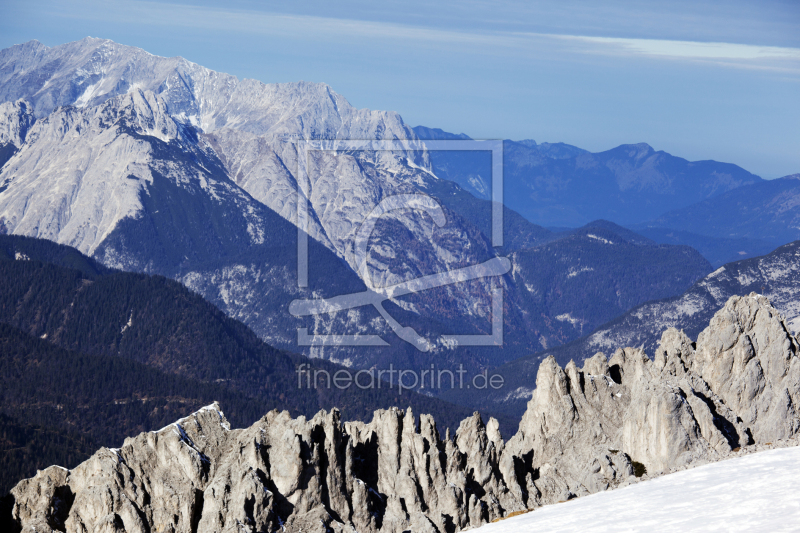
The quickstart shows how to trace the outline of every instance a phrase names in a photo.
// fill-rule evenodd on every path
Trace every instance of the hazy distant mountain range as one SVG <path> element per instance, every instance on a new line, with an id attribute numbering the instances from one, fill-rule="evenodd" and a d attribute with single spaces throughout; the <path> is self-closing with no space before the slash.
<path id="1" fill-rule="evenodd" d="M 657 216 L 725 193 L 743 185 L 762 183 L 762 179 L 735 165 L 713 161 L 691 162 L 654 149 L 645 143 L 625 145 L 596 154 L 564 143 L 537 143 L 533 140 L 515 141 L 506 140 L 503 147 L 504 163 L 505 204 L 538 225 L 576 227 L 595 219 L 607 219 L 623 225 L 635 224 L 651 220 Z M 431 159 L 433 170 L 479 197 L 490 199 L 491 159 L 487 154 L 433 151 Z M 458 139 L 466 137 L 418 126 L 415 131 L 421 139 Z"/>
<path id="2" fill-rule="evenodd" d="M 681 231 L 695 231 L 711 237 L 758 240 L 773 243 L 785 243 L 800 239 L 800 173 L 777 179 L 758 182 L 737 188 L 689 207 L 670 211 L 646 225 L 650 227 L 670 228 Z"/>
<path id="3" fill-rule="evenodd" d="M 533 222 L 548 227 L 564 228 L 580 226 L 594 219 L 612 220 L 662 244 L 683 244 L 697 249 L 716 267 L 728 262 L 766 254 L 778 246 L 800 238 L 800 177 L 794 175 L 774 180 L 764 180 L 735 165 L 713 161 L 690 162 L 662 151 L 655 151 L 647 144 L 625 145 L 597 154 L 563 143 L 537 143 L 533 140 L 515 141 L 505 140 L 504 145 L 504 199 L 506 206 Z M 490 198 L 491 158 L 486 153 L 431 151 L 430 155 L 432 166 L 437 175 L 455 182 L 478 198 Z M 413 129 L 421 139 L 446 140 L 466 140 L 469 136 L 418 126 Z"/>

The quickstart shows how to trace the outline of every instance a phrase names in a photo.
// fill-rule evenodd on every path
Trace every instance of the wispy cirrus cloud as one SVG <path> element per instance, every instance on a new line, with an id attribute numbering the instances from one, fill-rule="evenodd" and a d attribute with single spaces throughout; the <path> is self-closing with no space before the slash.
<path id="1" fill-rule="evenodd" d="M 60 15 L 64 17 L 119 18 L 154 25 L 189 27 L 207 31 L 237 32 L 321 41 L 364 39 L 387 44 L 395 43 L 404 46 L 452 45 L 474 47 L 484 53 L 508 55 L 533 53 L 596 54 L 612 56 L 693 61 L 711 61 L 724 66 L 748 68 L 758 67 L 770 69 L 800 71 L 800 48 L 769 46 L 740 43 L 637 38 L 618 36 L 575 35 L 566 33 L 467 30 L 352 18 L 215 7 L 210 6 L 155 2 L 148 0 L 129 0 L 124 3 L 104 2 L 79 13 L 72 9 L 64 9 Z"/>
<path id="2" fill-rule="evenodd" d="M 794 48 L 719 42 L 704 42 L 673 40 L 563 35 L 551 35 L 554 38 L 569 41 L 576 41 L 634 55 L 694 59 L 756 60 L 763 59 L 777 59 L 800 60 L 800 49 Z"/>

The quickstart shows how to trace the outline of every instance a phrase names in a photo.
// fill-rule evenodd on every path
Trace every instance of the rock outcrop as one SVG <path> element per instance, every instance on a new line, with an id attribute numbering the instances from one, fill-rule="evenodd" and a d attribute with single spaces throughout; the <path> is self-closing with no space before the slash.
<path id="1" fill-rule="evenodd" d="M 278 531 L 453 532 L 480 525 L 514 512 L 624 485 L 637 479 L 725 458 L 741 447 L 795 437 L 800 429 L 796 406 L 800 398 L 800 368 L 798 342 L 766 298 L 755 295 L 731 298 L 694 343 L 681 331 L 668 329 L 652 361 L 641 349 L 621 348 L 609 360 L 600 352 L 579 367 L 573 362 L 561 369 L 552 357 L 541 363 L 534 393 L 516 436 L 504 443 L 494 419 L 485 424 L 477 414 L 463 421 L 454 436 L 440 434 L 432 417 L 395 409 L 377 411 L 371 423 L 341 422 L 338 411 L 320 412 L 310 420 L 272 411 L 248 429 L 230 429 L 217 403 L 160 430 L 128 439 L 120 449 L 103 449 L 71 471 L 51 466 L 13 488 L 13 517 L 26 531 L 115 532 Z"/>

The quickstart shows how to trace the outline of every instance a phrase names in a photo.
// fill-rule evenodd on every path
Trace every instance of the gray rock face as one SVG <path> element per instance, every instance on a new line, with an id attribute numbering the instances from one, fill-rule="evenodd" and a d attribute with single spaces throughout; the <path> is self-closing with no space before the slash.
<path id="1" fill-rule="evenodd" d="M 698 336 L 697 351 L 691 368 L 705 377 L 712 389 L 737 413 L 759 441 L 789 437 L 800 430 L 796 408 L 800 401 L 800 363 L 798 359 L 798 341 L 790 333 L 789 327 L 765 297 L 753 295 L 743 298 L 731 299 L 725 307 L 713 317 L 709 327 Z"/>
<path id="2" fill-rule="evenodd" d="M 694 344 L 681 330 L 666 330 L 652 362 L 641 349 L 618 349 L 610 360 L 600 352 L 579 368 L 572 362 L 562 369 L 551 356 L 540 367 L 533 396 L 515 437 L 504 443 L 493 418 L 485 425 L 477 414 L 463 421 L 453 437 L 440 435 L 431 416 L 393 409 L 377 411 L 371 423 L 340 421 L 338 411 L 320 412 L 310 420 L 272 411 L 249 428 L 231 430 L 216 403 L 159 431 L 128 438 L 120 449 L 103 449 L 71 471 L 53 466 L 20 483 L 11 491 L 15 501 L 13 515 L 25 531 L 114 532 L 274 531 L 281 529 L 294 531 L 449 532 L 475 527 L 514 512 L 617 487 L 645 478 L 728 457 L 744 447 L 797 437 L 800 424 L 795 408 L 800 390 L 798 343 L 766 298 L 755 295 L 731 298 Z"/>
<path id="3" fill-rule="evenodd" d="M 0 147 L 12 145 L 18 150 L 25 140 L 27 133 L 35 121 L 32 110 L 25 100 L 19 100 L 15 102 L 6 102 L 0 103 Z"/>
<path id="4" fill-rule="evenodd" d="M 274 531 L 279 529 L 315 531 L 343 531 L 351 526 L 360 531 L 442 531 L 478 525 L 524 506 L 507 488 L 497 467 L 503 441 L 483 424 L 478 416 L 463 421 L 454 440 L 441 438 L 431 417 L 422 415 L 417 428 L 414 413 L 396 410 L 378 411 L 372 423 L 341 423 L 338 411 L 321 412 L 312 419 L 291 419 L 287 413 L 271 412 L 247 430 L 230 430 L 216 403 L 157 432 L 146 433 L 127 440 L 119 450 L 102 449 L 89 460 L 70 471 L 52 466 L 14 488 L 15 516 L 29 531 L 219 531 Z"/>

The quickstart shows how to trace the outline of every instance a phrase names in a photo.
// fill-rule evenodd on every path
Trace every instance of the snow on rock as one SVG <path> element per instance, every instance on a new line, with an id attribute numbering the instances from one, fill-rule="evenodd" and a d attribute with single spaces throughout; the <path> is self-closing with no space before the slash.
<path id="1" fill-rule="evenodd" d="M 800 333 L 800 241 L 782 246 L 766 256 L 731 263 L 711 273 L 682 295 L 668 299 L 645 303 L 633 309 L 607 326 L 599 328 L 583 341 L 576 344 L 569 356 L 578 359 L 583 359 L 598 350 L 606 350 L 621 346 L 644 346 L 648 351 L 653 349 L 661 333 L 669 327 L 684 329 L 689 335 L 696 335 L 715 312 L 722 308 L 731 296 L 745 294 L 754 291 L 767 297 L 785 319 L 791 331 L 796 334 Z"/>
<path id="2" fill-rule="evenodd" d="M 10 144 L 17 148 L 21 147 L 26 137 L 28 131 L 35 121 L 30 104 L 21 99 L 14 102 L 6 102 L 0 103 L 0 147 Z"/>
<path id="3" fill-rule="evenodd" d="M 589 238 L 599 241 L 605 244 L 614 244 L 613 242 L 609 240 L 599 236 L 592 234 L 585 235 Z"/>
<path id="4" fill-rule="evenodd" d="M 177 127 L 163 112 L 154 96 L 138 93 L 125 96 L 99 107 L 82 110 L 63 108 L 49 117 L 37 121 L 28 133 L 26 141 L 20 150 L 0 171 L 0 182 L 5 189 L 0 195 L 0 216 L 11 233 L 43 238 L 75 247 L 90 255 L 124 217 L 136 217 L 142 208 L 140 194 L 145 184 L 153 180 L 148 164 L 151 160 L 151 146 L 131 135 L 120 133 L 123 124 L 146 134 L 155 130 L 162 137 L 177 136 Z M 109 122 L 118 124 L 108 128 Z"/>
<path id="5" fill-rule="evenodd" d="M 88 254 L 101 250 L 101 260 L 113 266 L 148 265 L 149 258 L 126 258 L 124 251 L 102 247 L 103 241 L 122 219 L 143 216 L 140 199 L 155 170 L 178 182 L 197 181 L 204 190 L 207 176 L 196 176 L 174 166 L 165 172 L 155 163 L 151 146 L 115 126 L 121 118 L 138 136 L 148 136 L 170 144 L 185 144 L 191 160 L 194 143 L 209 145 L 232 181 L 245 192 L 292 223 L 297 222 L 298 192 L 304 190 L 310 203 L 308 234 L 354 266 L 351 251 L 355 233 L 369 214 L 385 197 L 419 191 L 434 179 L 424 145 L 396 112 L 357 109 L 325 84 L 308 82 L 268 84 L 216 72 L 183 59 L 158 57 L 136 48 L 101 39 L 90 38 L 50 48 L 35 41 L 0 51 L 0 99 L 26 98 L 38 121 L 38 132 L 3 169 L 2 184 L 9 187 L 0 197 L 0 215 L 11 233 L 41 237 L 74 246 Z M 369 273 L 378 287 L 481 262 L 495 254 L 478 232 L 452 222 L 439 229 L 419 210 L 405 209 L 389 213 L 375 231 L 374 246 L 403 251 L 388 264 L 378 252 L 368 254 Z M 451 286 L 454 312 L 482 317 L 478 309 L 488 306 L 488 283 L 480 290 Z M 371 142 L 394 141 L 396 150 L 348 151 L 343 142 L 351 140 Z M 254 243 L 267 243 L 266 230 L 254 223 L 247 226 L 248 235 Z M 130 112 L 107 117 L 104 112 L 130 100 Z M 408 229 L 413 245 L 403 240 L 394 221 Z M 319 146 L 305 154 L 304 140 L 315 140 Z M 307 176 L 299 169 L 308 160 Z M 212 184 L 207 193 L 213 197 L 217 191 Z"/>

